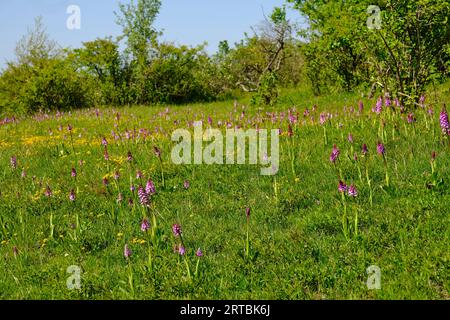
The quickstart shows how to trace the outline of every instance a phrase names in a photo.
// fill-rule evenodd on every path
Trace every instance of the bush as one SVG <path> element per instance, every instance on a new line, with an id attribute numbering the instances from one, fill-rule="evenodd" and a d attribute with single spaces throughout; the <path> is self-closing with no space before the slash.
<path id="1" fill-rule="evenodd" d="M 122 60 L 119 51 L 118 44 L 109 38 L 105 38 L 83 43 L 83 47 L 79 49 L 75 49 L 73 53 L 70 54 L 69 58 L 76 67 L 78 72 L 87 80 L 86 85 L 89 91 L 89 96 L 93 98 L 93 102 L 97 105 L 122 105 L 128 103 L 128 100 L 126 92 L 127 88 L 127 78 L 125 77 L 127 68 L 122 66 Z"/>
<path id="2" fill-rule="evenodd" d="M 0 78 L 0 107 L 5 113 L 14 114 L 32 113 L 37 111 L 58 110 L 68 110 L 72 108 L 80 108 L 89 106 L 89 101 L 83 79 L 67 61 L 60 59 L 53 59 L 42 61 L 37 65 L 32 66 L 25 64 L 9 64 L 7 69 Z"/>
<path id="3" fill-rule="evenodd" d="M 214 98 L 217 92 L 209 85 L 211 78 L 205 71 L 212 68 L 210 59 L 204 51 L 202 46 L 194 48 L 183 46 L 178 47 L 171 44 L 159 44 L 157 50 L 157 55 L 150 63 L 145 71 L 146 82 L 145 89 L 147 95 L 146 100 L 150 103 L 181 103 L 193 101 L 199 101 L 210 100 Z"/>

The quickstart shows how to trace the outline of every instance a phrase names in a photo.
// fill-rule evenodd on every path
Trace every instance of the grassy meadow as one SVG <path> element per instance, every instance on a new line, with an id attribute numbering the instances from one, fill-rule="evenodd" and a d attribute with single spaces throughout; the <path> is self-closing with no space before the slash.
<path id="1" fill-rule="evenodd" d="M 247 95 L 237 100 L 177 106 L 140 106 L 76 110 L 72 112 L 41 114 L 0 121 L 0 299 L 450 299 L 450 137 L 442 134 L 439 117 L 443 104 L 450 100 L 449 83 L 429 92 L 422 106 L 403 112 L 393 101 L 376 112 L 377 99 L 367 99 L 355 94 L 314 97 L 305 90 L 284 90 L 277 106 L 262 108 L 251 106 Z M 192 123 L 199 120 L 223 131 L 228 127 L 281 129 L 279 173 L 274 176 L 262 176 L 257 165 L 176 165 L 171 162 L 172 132 L 179 128 L 192 130 Z M 381 270 L 381 289 L 369 291 L 367 268 L 374 265 Z M 81 289 L 68 290 L 69 266 L 79 266 Z M 143 207 L 139 186 L 145 188 L 150 178 L 155 186 L 146 195 L 150 204 Z M 334 152 L 335 162 L 329 161 L 335 144 L 340 154 Z M 182 232 L 180 239 L 173 225 L 180 225 Z"/>

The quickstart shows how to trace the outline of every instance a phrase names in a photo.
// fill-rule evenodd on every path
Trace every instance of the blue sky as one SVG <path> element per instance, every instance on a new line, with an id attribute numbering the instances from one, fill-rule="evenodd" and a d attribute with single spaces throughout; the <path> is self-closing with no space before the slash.
<path id="1" fill-rule="evenodd" d="M 82 42 L 109 35 L 116 36 L 120 34 L 121 29 L 115 23 L 114 11 L 118 10 L 118 0 L 0 0 L 0 28 L 2 34 L 0 44 L 0 67 L 4 67 L 6 60 L 14 59 L 14 50 L 16 42 L 27 32 L 27 28 L 33 26 L 34 18 L 41 15 L 51 37 L 63 46 L 78 47 Z M 232 43 L 242 39 L 244 32 L 250 32 L 250 26 L 258 24 L 263 18 L 263 12 L 269 14 L 274 6 L 281 6 L 285 0 L 162 0 L 162 8 L 156 23 L 156 27 L 163 30 L 164 34 L 161 39 L 167 41 L 171 41 L 181 44 L 197 45 L 207 41 L 209 53 L 215 51 L 219 41 L 227 39 Z M 69 16 L 65 11 L 69 5 L 78 5 L 81 10 L 81 30 L 68 30 L 65 23 Z M 291 10 L 289 17 L 293 20 L 300 20 L 300 15 Z M 125 0 L 120 2 L 130 2 Z"/>

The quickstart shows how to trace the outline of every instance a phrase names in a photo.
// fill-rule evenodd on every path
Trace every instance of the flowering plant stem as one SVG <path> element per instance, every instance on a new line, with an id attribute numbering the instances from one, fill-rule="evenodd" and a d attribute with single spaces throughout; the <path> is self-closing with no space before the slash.
<path id="1" fill-rule="evenodd" d="M 192 280 L 191 271 L 189 260 L 187 253 L 184 253 L 183 258 L 184 256 L 184 260 L 186 267 L 188 278 L 190 280 Z M 184 242 L 181 234 L 180 233 L 180 237 L 181 245 L 185 248 Z"/>
<path id="2" fill-rule="evenodd" d="M 165 181 L 164 172 L 163 163 L 161 157 L 158 157 L 160 165 L 161 173 L 162 184 L 165 189 Z"/>
<path id="3" fill-rule="evenodd" d="M 372 208 L 373 204 L 373 198 L 371 184 L 371 180 L 370 178 L 367 163 L 366 166 L 366 176 L 367 182 L 369 189 L 369 198 L 371 206 Z"/>
<path id="4" fill-rule="evenodd" d="M 195 271 L 194 276 L 197 277 L 199 268 L 200 261 L 200 257 L 198 257 L 197 260 L 196 267 Z"/>
<path id="5" fill-rule="evenodd" d="M 148 267 L 151 274 L 153 271 L 153 261 L 152 252 L 150 244 L 149 243 L 148 250 Z"/>
<path id="6" fill-rule="evenodd" d="M 152 215 L 152 229 L 151 233 L 152 241 L 155 242 L 157 231 L 157 227 L 158 229 L 156 215 L 154 212 L 150 215 Z"/>
<path id="7" fill-rule="evenodd" d="M 75 153 L 74 145 L 73 140 L 73 135 L 71 130 L 68 132 L 70 133 L 70 137 L 71 145 L 73 153 Z"/>
<path id="8" fill-rule="evenodd" d="M 134 285 L 133 276 L 133 272 L 131 262 L 128 262 L 129 275 L 128 276 L 128 281 L 130 288 L 133 299 L 135 295 Z"/>
<path id="9" fill-rule="evenodd" d="M 249 233 L 249 227 L 250 219 L 248 216 L 247 220 L 246 229 L 246 252 L 245 250 L 246 259 L 250 258 L 249 257 L 250 248 Z"/>
<path id="10" fill-rule="evenodd" d="M 344 213 L 342 217 L 342 228 L 345 239 L 348 240 L 349 233 L 348 230 L 347 210 L 346 200 L 345 198 L 345 194 L 343 191 L 341 194 L 342 202 L 344 209 Z"/>
<path id="11" fill-rule="evenodd" d="M 389 177 L 388 168 L 387 160 L 385 155 L 383 155 L 384 164 L 385 168 L 385 174 L 386 186 L 389 187 L 390 185 L 390 181 Z"/>
<path id="12" fill-rule="evenodd" d="M 357 163 L 357 166 L 359 178 L 360 182 L 363 183 L 362 174 L 360 163 Z"/>
<path id="13" fill-rule="evenodd" d="M 50 203 L 50 216 L 49 220 L 50 232 L 50 239 L 53 239 L 54 235 L 54 231 L 53 216 L 53 210 L 51 200 Z"/>
<path id="14" fill-rule="evenodd" d="M 295 151 L 294 144 L 292 138 L 290 140 L 290 152 L 289 152 L 291 163 L 291 168 L 294 180 L 296 178 L 295 165 Z"/>
<path id="15" fill-rule="evenodd" d="M 275 200 L 277 204 L 278 202 L 278 187 L 277 180 L 276 176 L 274 176 L 273 181 L 273 185 Z"/>

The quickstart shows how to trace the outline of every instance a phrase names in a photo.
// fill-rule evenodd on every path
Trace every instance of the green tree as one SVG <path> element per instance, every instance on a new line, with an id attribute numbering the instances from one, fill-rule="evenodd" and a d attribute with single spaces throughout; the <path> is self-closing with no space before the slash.
<path id="1" fill-rule="evenodd" d="M 59 45 L 55 41 L 51 40 L 44 25 L 42 16 L 38 16 L 35 20 L 33 29 L 28 28 L 28 32 L 17 42 L 15 50 L 16 61 L 14 62 L 17 64 L 30 65 L 28 66 L 38 65 L 40 62 L 61 56 L 63 52 Z"/>
<path id="2" fill-rule="evenodd" d="M 254 33 L 253 37 L 245 34 L 245 38 L 239 43 L 235 44 L 235 48 L 231 49 L 223 44 L 218 54 L 222 73 L 229 83 L 229 87 L 234 88 L 239 88 L 244 91 L 251 92 L 255 94 L 253 101 L 259 104 L 271 104 L 275 103 L 278 96 L 278 87 L 282 78 L 282 74 L 287 75 L 286 66 L 294 67 L 295 63 L 288 64 L 287 62 L 292 56 L 296 49 L 296 45 L 291 36 L 292 32 L 292 27 L 286 16 L 286 10 L 284 6 L 283 8 L 275 8 L 270 17 L 256 28 L 252 28 Z"/>
<path id="3" fill-rule="evenodd" d="M 148 80 L 146 84 L 147 100 L 154 103 L 180 103 L 192 101 L 201 101 L 213 99 L 217 93 L 212 82 L 213 78 L 213 73 L 209 73 L 213 67 L 209 57 L 204 51 L 204 46 L 195 47 L 193 48 L 186 46 L 178 46 L 168 43 L 163 43 L 158 45 L 157 50 L 157 55 L 147 69 L 145 75 Z"/>
<path id="4" fill-rule="evenodd" d="M 148 62 L 150 58 L 150 54 L 152 47 L 156 45 L 157 38 L 159 33 L 153 26 L 161 6 L 161 0 L 137 0 L 136 4 L 134 0 L 131 0 L 131 3 L 127 4 L 119 3 L 120 13 L 115 13 L 117 19 L 117 23 L 123 28 L 123 35 L 118 39 L 120 40 L 126 38 L 128 49 L 135 59 L 142 63 Z"/>
<path id="5" fill-rule="evenodd" d="M 97 104 L 123 104 L 127 102 L 126 95 L 126 85 L 125 70 L 122 66 L 121 56 L 120 56 L 118 44 L 109 38 L 104 39 L 97 39 L 93 41 L 84 42 L 82 48 L 73 50 L 72 58 L 80 73 L 83 73 L 89 81 L 92 96 L 96 97 Z"/>
<path id="6" fill-rule="evenodd" d="M 129 93 L 128 95 L 132 102 L 137 103 L 149 103 L 148 95 L 145 91 L 149 80 L 146 76 L 148 73 L 146 69 L 156 55 L 157 38 L 160 33 L 155 29 L 153 25 L 161 7 L 161 1 L 159 0 L 133 0 L 128 4 L 119 3 L 120 13 L 115 13 L 117 18 L 117 23 L 123 28 L 123 33 L 118 40 L 126 39 L 127 45 L 127 53 L 130 57 L 127 62 L 130 73 Z"/>
<path id="7" fill-rule="evenodd" d="M 84 80 L 73 65 L 66 59 L 66 55 L 54 41 L 50 40 L 40 18 L 37 18 L 33 29 L 29 29 L 27 34 L 18 43 L 16 49 L 16 61 L 8 62 L 7 67 L 0 77 L 0 113 L 19 114 L 51 110 L 64 110 L 85 107 L 90 104 Z"/>
<path id="8" fill-rule="evenodd" d="M 450 28 L 448 22 L 450 6 L 447 0 L 379 0 L 375 1 L 363 0 L 333 1 L 299 0 L 288 0 L 307 18 L 308 26 L 302 33 L 309 43 L 304 47 L 307 64 L 307 73 L 317 92 L 331 84 L 350 90 L 361 84 L 372 87 L 371 96 L 377 87 L 388 93 L 397 95 L 400 99 L 414 103 L 424 91 L 426 85 L 435 79 L 448 77 Z M 368 9 L 370 5 L 378 6 L 381 11 L 381 24 L 379 28 L 369 28 L 367 22 L 371 13 Z"/>

